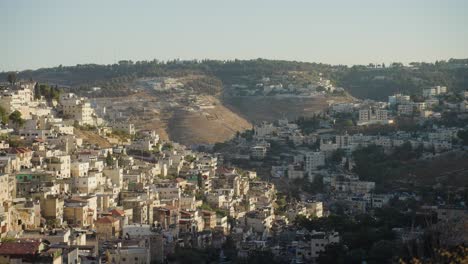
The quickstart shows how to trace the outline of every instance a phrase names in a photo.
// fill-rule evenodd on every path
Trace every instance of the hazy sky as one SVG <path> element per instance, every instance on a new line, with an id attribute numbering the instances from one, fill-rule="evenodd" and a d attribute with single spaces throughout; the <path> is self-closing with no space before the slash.
<path id="1" fill-rule="evenodd" d="M 52 66 L 91 63 L 113 63 L 121 59 L 142 60 L 161 59 L 244 59 L 259 58 L 297 60 L 338 64 L 366 64 L 370 62 L 417 61 L 430 61 L 452 58 L 468 58 L 468 0 L 462 0 L 302 0 L 185 0 L 146 1 L 132 0 L 123 1 L 115 0 L 0 0 L 0 71 L 30 69 Z"/>

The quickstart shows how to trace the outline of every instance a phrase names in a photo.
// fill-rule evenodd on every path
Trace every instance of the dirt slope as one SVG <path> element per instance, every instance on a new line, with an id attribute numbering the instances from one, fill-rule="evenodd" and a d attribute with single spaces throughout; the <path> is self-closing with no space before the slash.
<path id="1" fill-rule="evenodd" d="M 275 121 L 282 118 L 287 118 L 290 120 L 294 120 L 301 116 L 310 116 L 315 112 L 322 110 L 328 106 L 326 98 L 281 98 L 265 96 L 259 97 L 232 97 L 224 99 L 224 103 L 228 108 L 244 117 L 251 122 L 255 123 L 262 121 Z"/>
<path id="2" fill-rule="evenodd" d="M 252 127 L 249 122 L 221 104 L 217 104 L 213 109 L 207 109 L 197 112 L 188 111 L 183 109 L 179 109 L 174 111 L 168 123 L 168 132 L 172 140 L 188 145 L 195 144 L 211 144 L 225 141 L 235 136 L 237 131 L 241 132 Z"/>

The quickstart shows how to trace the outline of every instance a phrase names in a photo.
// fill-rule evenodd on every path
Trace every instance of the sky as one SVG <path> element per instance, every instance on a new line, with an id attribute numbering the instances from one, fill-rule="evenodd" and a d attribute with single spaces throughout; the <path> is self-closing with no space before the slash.
<path id="1" fill-rule="evenodd" d="M 91 63 L 108 64 L 123 60 L 214 59 L 245 59 L 266 58 L 353 65 L 357 64 L 423 61 L 430 62 L 452 58 L 468 58 L 468 1 L 464 0 L 238 0 L 125 0 L 39 0 L 0 0 L 0 71 L 6 71 Z"/>

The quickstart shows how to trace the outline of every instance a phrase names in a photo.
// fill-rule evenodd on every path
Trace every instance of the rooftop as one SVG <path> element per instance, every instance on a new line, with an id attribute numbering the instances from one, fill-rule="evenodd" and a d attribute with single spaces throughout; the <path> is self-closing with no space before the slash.
<path id="1" fill-rule="evenodd" d="M 19 241 L 17 242 L 13 242 L 1 243 L 0 246 L 0 255 L 33 255 L 38 253 L 41 242 L 39 241 Z"/>

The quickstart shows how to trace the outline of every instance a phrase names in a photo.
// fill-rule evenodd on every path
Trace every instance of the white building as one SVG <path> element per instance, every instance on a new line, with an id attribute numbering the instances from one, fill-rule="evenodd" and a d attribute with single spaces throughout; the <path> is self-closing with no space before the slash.
<path id="1" fill-rule="evenodd" d="M 414 108 L 413 104 L 402 104 L 398 105 L 397 111 L 399 115 L 412 115 L 413 113 Z"/>
<path id="2" fill-rule="evenodd" d="M 57 177 L 62 178 L 69 178 L 71 174 L 71 165 L 70 156 L 68 155 L 63 155 L 61 156 L 57 156 L 51 157 L 46 160 L 47 168 L 49 171 L 53 171 L 56 175 Z"/>
<path id="3" fill-rule="evenodd" d="M 251 158 L 256 159 L 264 159 L 266 155 L 267 151 L 267 148 L 264 146 L 258 146 L 258 145 L 251 148 Z"/>
<path id="4" fill-rule="evenodd" d="M 87 99 L 78 97 L 72 93 L 69 93 L 61 95 L 60 100 L 65 118 L 72 119 L 76 121 L 81 125 L 95 125 L 96 123 L 93 118 L 95 114 L 93 109 L 90 103 Z"/>
<path id="5" fill-rule="evenodd" d="M 84 162 L 76 161 L 71 163 L 71 176 L 74 177 L 80 177 L 87 176 L 87 174 L 89 170 L 89 162 Z"/>
<path id="6" fill-rule="evenodd" d="M 414 102 L 413 105 L 416 110 L 421 112 L 422 111 L 426 109 L 426 103 L 424 102 Z"/>
<path id="7" fill-rule="evenodd" d="M 436 95 L 436 89 L 434 88 L 430 88 L 426 89 L 423 89 L 423 96 L 426 97 L 431 97 Z"/>
<path id="8" fill-rule="evenodd" d="M 307 152 L 305 156 L 305 171 L 309 173 L 315 170 L 320 166 L 324 166 L 325 164 L 325 154 L 322 152 Z"/>
<path id="9" fill-rule="evenodd" d="M 254 134 L 255 138 L 264 138 L 271 135 L 275 132 L 277 131 L 277 127 L 270 123 L 266 123 L 266 122 L 260 125 L 256 126 L 254 126 Z"/>
<path id="10" fill-rule="evenodd" d="M 443 86 L 436 86 L 427 89 L 423 89 L 423 96 L 426 97 L 431 97 L 444 94 L 447 93 L 447 87 Z"/>
<path id="11" fill-rule="evenodd" d="M 134 135 L 136 133 L 134 125 L 135 124 L 123 122 L 116 122 L 111 125 L 112 129 L 118 131 L 122 131 L 130 135 Z"/>
<path id="12" fill-rule="evenodd" d="M 74 190 L 79 192 L 83 194 L 83 193 L 87 194 L 92 193 L 96 190 L 98 186 L 98 182 L 95 175 L 91 176 L 75 177 L 74 180 Z"/>
<path id="13" fill-rule="evenodd" d="M 288 179 L 292 180 L 296 179 L 300 179 L 304 178 L 304 172 L 300 167 L 292 165 L 289 165 L 287 171 Z"/>
<path id="14" fill-rule="evenodd" d="M 388 115 L 388 110 L 382 109 L 375 109 L 374 111 L 370 108 L 366 109 L 359 110 L 359 118 L 358 125 L 376 124 L 378 123 L 382 124 L 386 124 L 391 123 L 391 120 L 389 120 Z"/>
<path id="15" fill-rule="evenodd" d="M 339 243 L 340 238 L 338 232 L 332 232 L 328 233 L 322 232 L 314 232 L 310 241 L 311 245 L 311 257 L 313 258 L 317 258 L 321 252 L 325 251 L 325 247 L 330 244 L 335 243 Z"/>
<path id="16" fill-rule="evenodd" d="M 35 83 L 24 83 L 14 87 L 9 87 L 5 89 L 0 92 L 0 106 L 5 109 L 8 114 L 16 110 L 20 111 L 24 117 L 29 115 L 29 109 L 28 105 L 33 101 L 34 95 L 34 87 Z"/>
<path id="17" fill-rule="evenodd" d="M 395 94 L 396 95 L 389 96 L 388 102 L 390 107 L 398 104 L 402 104 L 409 103 L 410 101 L 410 97 L 409 95 Z"/>

